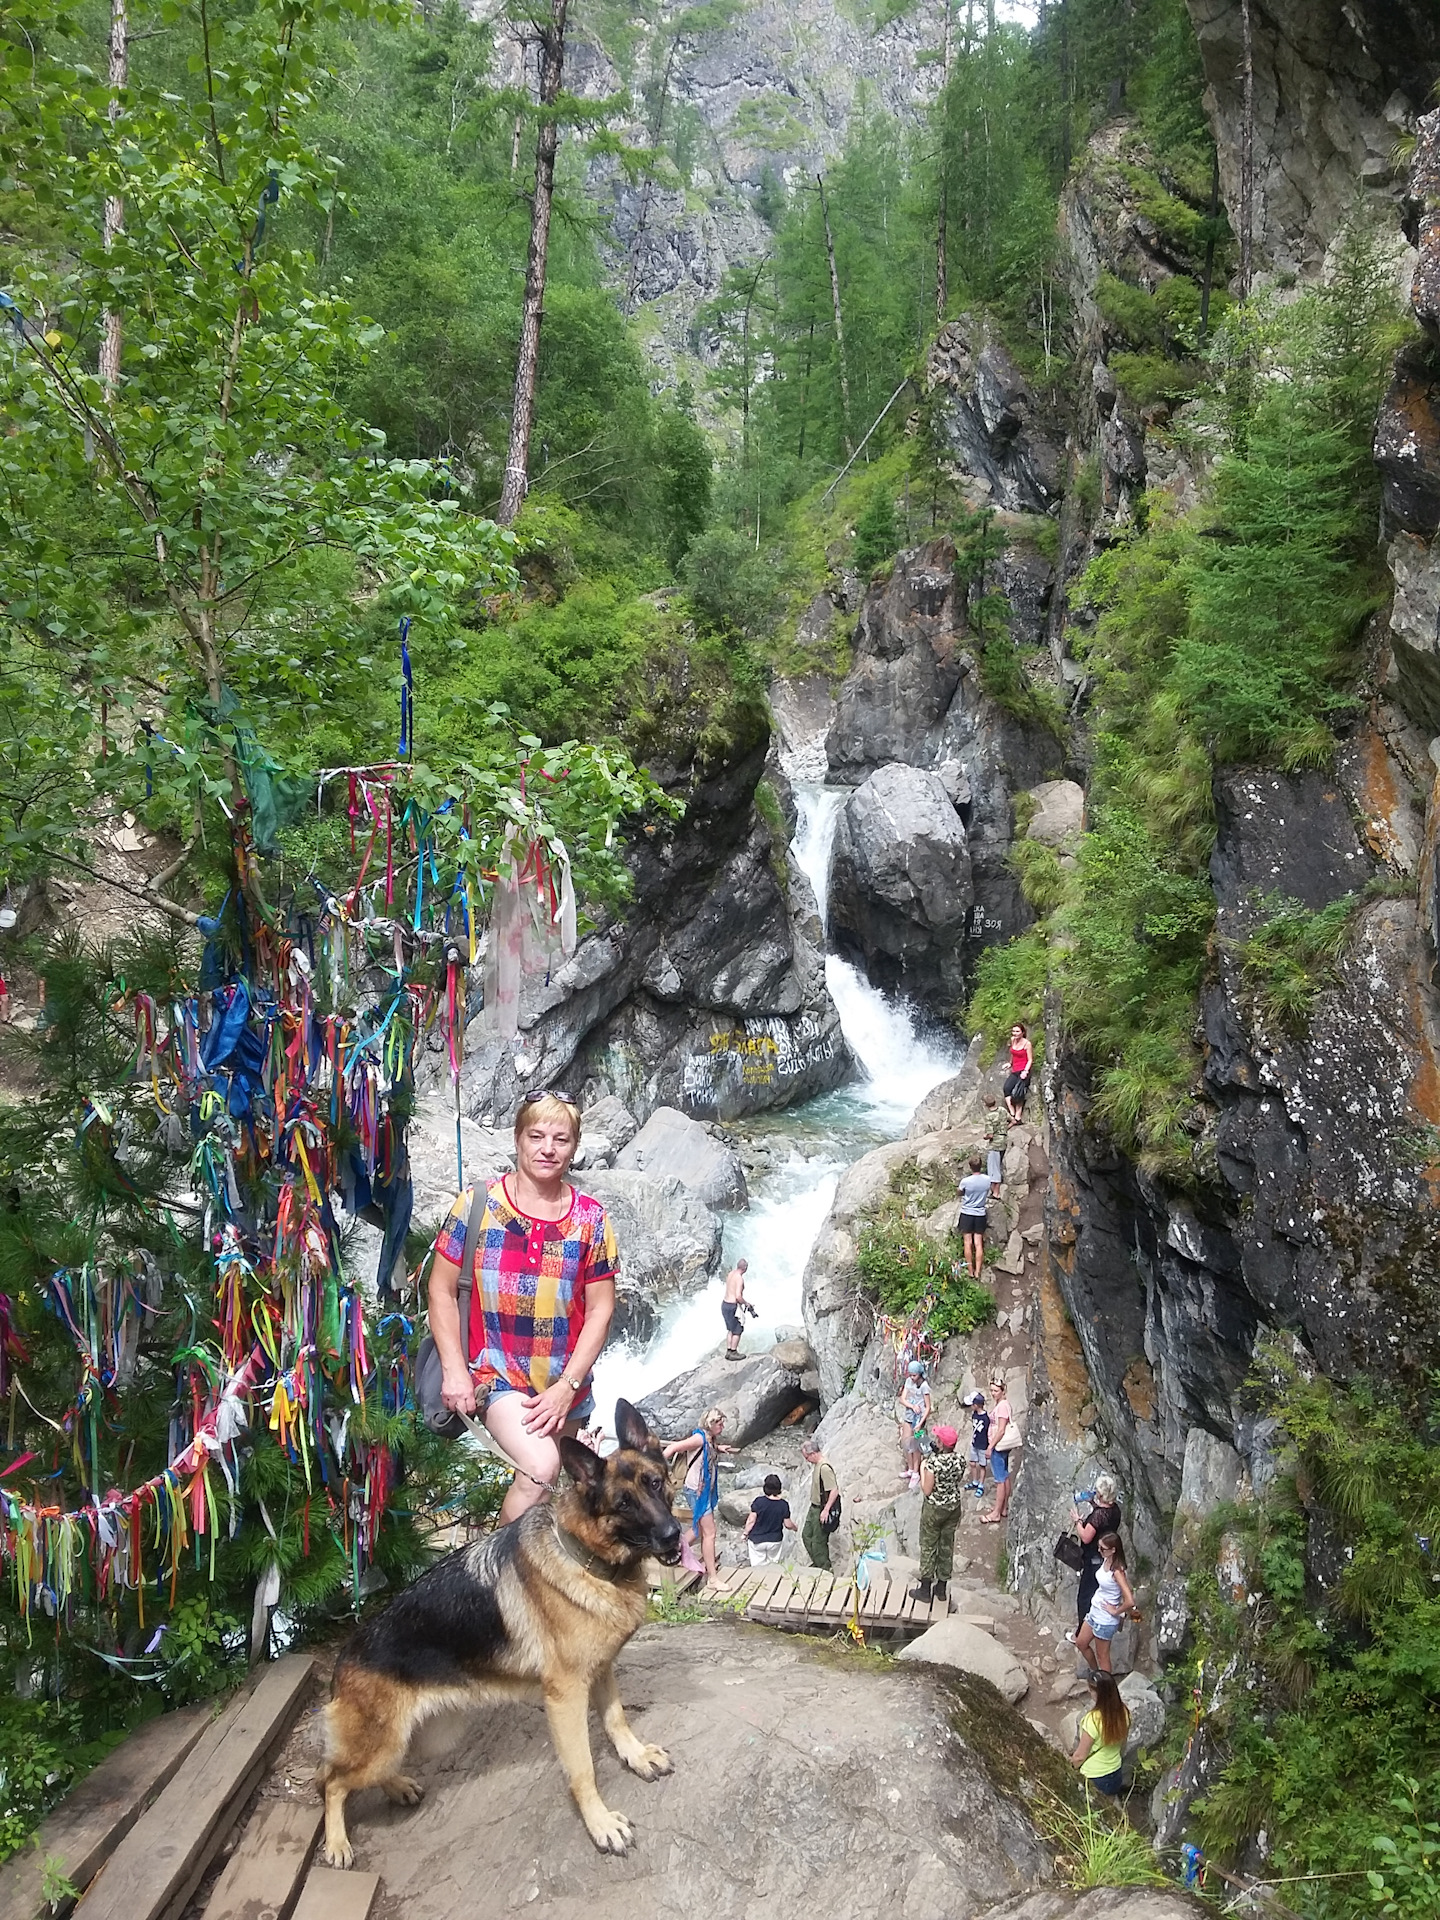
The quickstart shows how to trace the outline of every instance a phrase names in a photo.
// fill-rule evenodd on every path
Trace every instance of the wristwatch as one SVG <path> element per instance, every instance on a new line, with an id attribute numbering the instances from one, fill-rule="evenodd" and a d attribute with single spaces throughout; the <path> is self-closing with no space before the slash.
<path id="1" fill-rule="evenodd" d="M 583 1385 L 583 1381 L 572 1376 L 566 1375 L 565 1378 L 567 1385 L 571 1388 L 572 1392 L 578 1395 L 582 1391 Z"/>

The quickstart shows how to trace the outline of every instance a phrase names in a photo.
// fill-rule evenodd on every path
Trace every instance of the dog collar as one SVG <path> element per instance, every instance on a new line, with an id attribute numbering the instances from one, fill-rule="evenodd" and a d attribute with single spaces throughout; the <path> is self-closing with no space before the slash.
<path id="1" fill-rule="evenodd" d="M 590 1575 L 613 1583 L 617 1582 L 628 1569 L 615 1567 L 599 1558 L 594 1552 L 588 1549 L 572 1535 L 552 1516 L 556 1539 L 562 1551 L 583 1571 Z"/>

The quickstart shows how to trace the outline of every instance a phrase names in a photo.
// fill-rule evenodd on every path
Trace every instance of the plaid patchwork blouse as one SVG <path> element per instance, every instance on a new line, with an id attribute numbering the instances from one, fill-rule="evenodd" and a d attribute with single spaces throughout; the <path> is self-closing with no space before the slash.
<path id="1" fill-rule="evenodd" d="M 501 1384 L 525 1393 L 540 1393 L 561 1377 L 578 1340 L 585 1316 L 585 1290 L 591 1283 L 616 1279 L 620 1260 L 613 1231 L 602 1204 L 574 1189 L 569 1214 L 557 1221 L 535 1220 L 514 1207 L 503 1179 L 488 1186 L 475 1254 L 475 1291 L 470 1317 L 470 1364 L 479 1388 Z M 463 1258 L 469 1201 L 463 1192 L 457 1199 L 436 1241 L 436 1253 L 458 1267 Z"/>

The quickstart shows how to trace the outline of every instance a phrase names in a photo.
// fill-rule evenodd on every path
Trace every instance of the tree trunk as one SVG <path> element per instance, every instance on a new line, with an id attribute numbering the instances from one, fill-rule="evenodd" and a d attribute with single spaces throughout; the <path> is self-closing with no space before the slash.
<path id="1" fill-rule="evenodd" d="M 951 0 L 945 0 L 942 48 L 942 70 L 939 203 L 938 207 L 936 253 L 936 326 L 944 325 L 948 300 L 947 263 L 949 80 L 951 40 Z"/>
<path id="2" fill-rule="evenodd" d="M 1209 315 L 1216 244 L 1216 225 L 1218 220 L 1220 179 L 1218 145 L 1212 155 L 1212 182 L 1209 206 L 1207 238 L 1202 279 L 1198 343 L 1203 346 L 1208 336 Z"/>
<path id="3" fill-rule="evenodd" d="M 801 413 L 799 441 L 797 456 L 798 460 L 803 462 L 805 450 L 808 398 L 808 390 L 813 352 L 814 330 L 814 321 L 812 317 L 809 325 L 804 374 L 802 384 Z"/>
<path id="4" fill-rule="evenodd" d="M 512 524 L 528 492 L 528 456 L 534 420 L 539 341 L 543 309 L 559 124 L 554 110 L 561 90 L 568 0 L 551 0 L 551 20 L 541 33 L 539 108 L 532 218 L 506 468 L 496 518 L 500 525 Z"/>
<path id="5" fill-rule="evenodd" d="M 1071 159 L 1070 72 L 1067 0 L 1059 0 L 1060 37 L 1059 53 L 1061 125 L 1061 179 L 1068 175 Z"/>
<path id="6" fill-rule="evenodd" d="M 851 403 L 844 342 L 842 309 L 833 239 L 822 175 L 817 173 L 816 177 L 822 214 L 831 286 L 843 415 L 842 438 L 847 459 L 852 457 L 851 416 Z"/>
<path id="7" fill-rule="evenodd" d="M 1252 29 L 1250 0 L 1241 0 L 1243 105 L 1242 118 L 1240 195 L 1241 199 L 1240 270 L 1240 299 L 1247 300 L 1251 291 L 1253 267 L 1254 124 L 1254 85 Z"/>
<path id="8" fill-rule="evenodd" d="M 110 95 L 107 113 L 112 130 L 116 125 L 121 113 L 121 95 L 128 81 L 127 0 L 111 0 L 108 80 Z M 98 370 L 106 403 L 112 402 L 118 388 L 122 350 L 122 320 L 120 311 L 106 307 L 102 314 Z M 104 248 L 108 255 L 124 225 L 124 200 L 119 196 L 109 196 L 105 201 L 102 232 Z"/>

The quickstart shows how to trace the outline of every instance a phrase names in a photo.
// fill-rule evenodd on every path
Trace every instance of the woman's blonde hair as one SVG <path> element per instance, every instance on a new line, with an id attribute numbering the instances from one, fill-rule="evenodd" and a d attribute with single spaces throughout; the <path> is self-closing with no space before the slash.
<path id="1" fill-rule="evenodd" d="M 1108 1474 L 1101 1474 L 1096 1477 L 1094 1490 L 1097 1499 L 1106 1504 L 1112 1504 L 1117 1494 L 1117 1486 L 1113 1477 Z"/>
<path id="2" fill-rule="evenodd" d="M 699 1423 L 701 1427 L 707 1429 L 716 1421 L 724 1422 L 725 1416 L 722 1409 L 713 1406 L 704 1412 Z"/>
<path id="3" fill-rule="evenodd" d="M 514 1130 L 517 1139 L 525 1128 L 534 1123 L 563 1120 L 569 1123 L 574 1139 L 578 1143 L 581 1132 L 581 1112 L 579 1106 L 565 1095 L 555 1092 L 546 1091 L 529 1096 L 523 1100 L 516 1115 Z"/>

